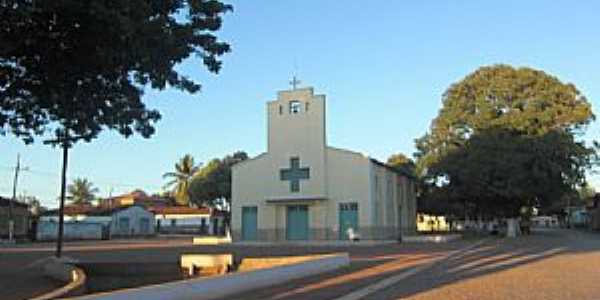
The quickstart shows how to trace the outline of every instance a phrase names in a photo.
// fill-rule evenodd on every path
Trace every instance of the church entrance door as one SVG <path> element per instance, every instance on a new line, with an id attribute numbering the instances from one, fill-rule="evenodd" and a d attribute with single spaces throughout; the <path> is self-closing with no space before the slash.
<path id="1" fill-rule="evenodd" d="M 309 234 L 308 209 L 308 205 L 288 205 L 287 208 L 286 236 L 287 240 L 308 240 Z"/>
<path id="2" fill-rule="evenodd" d="M 350 239 L 350 235 L 359 234 L 358 229 L 358 203 L 339 203 L 339 240 L 346 240 Z"/>

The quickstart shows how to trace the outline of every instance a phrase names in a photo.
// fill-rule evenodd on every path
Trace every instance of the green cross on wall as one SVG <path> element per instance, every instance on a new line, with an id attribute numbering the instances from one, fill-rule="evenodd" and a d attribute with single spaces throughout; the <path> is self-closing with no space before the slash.
<path id="1" fill-rule="evenodd" d="M 286 169 L 280 169 L 280 179 L 283 181 L 290 181 L 290 188 L 291 192 L 299 192 L 300 188 L 300 180 L 304 180 L 309 179 L 310 173 L 308 167 L 300 168 L 300 160 L 298 157 L 290 158 L 290 168 Z"/>

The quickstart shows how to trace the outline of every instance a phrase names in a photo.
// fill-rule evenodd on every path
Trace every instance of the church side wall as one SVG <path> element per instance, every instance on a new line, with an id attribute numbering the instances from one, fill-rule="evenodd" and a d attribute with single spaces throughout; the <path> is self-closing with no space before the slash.
<path id="1" fill-rule="evenodd" d="M 416 233 L 417 215 L 416 187 L 414 181 L 407 178 L 403 176 L 398 176 L 398 186 L 402 192 L 398 195 L 401 195 L 401 203 L 402 207 L 401 224 L 401 230 L 402 234 L 408 235 Z"/>
<path id="2" fill-rule="evenodd" d="M 370 162 L 371 173 L 369 186 L 370 190 L 372 210 L 370 214 L 370 227 L 365 229 L 365 239 L 379 239 L 392 240 L 397 239 L 399 235 L 397 198 L 398 188 L 396 185 L 396 174 L 384 167 Z"/>
<path id="3" fill-rule="evenodd" d="M 339 223 L 340 203 L 354 202 L 358 203 L 358 233 L 365 239 L 371 225 L 371 206 L 369 202 L 371 198 L 370 193 L 369 179 L 370 173 L 370 162 L 368 158 L 358 153 L 334 148 L 327 148 L 328 184 L 328 189 L 327 191 L 328 199 L 321 209 L 321 213 L 327 216 L 321 216 L 326 222 L 327 231 L 325 234 L 328 239 L 339 239 Z"/>

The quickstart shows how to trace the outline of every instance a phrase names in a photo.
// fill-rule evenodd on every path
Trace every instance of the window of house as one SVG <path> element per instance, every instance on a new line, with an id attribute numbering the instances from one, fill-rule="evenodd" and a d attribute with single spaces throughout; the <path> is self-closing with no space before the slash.
<path id="1" fill-rule="evenodd" d="M 283 106 L 281 105 L 279 105 L 279 115 L 282 115 L 283 113 Z"/>
<path id="2" fill-rule="evenodd" d="M 290 114 L 296 114 L 300 113 L 301 107 L 301 103 L 298 101 L 290 101 L 289 104 L 289 110 Z"/>
<path id="3" fill-rule="evenodd" d="M 305 112 L 308 112 L 309 108 L 309 102 L 306 102 L 305 105 Z"/>

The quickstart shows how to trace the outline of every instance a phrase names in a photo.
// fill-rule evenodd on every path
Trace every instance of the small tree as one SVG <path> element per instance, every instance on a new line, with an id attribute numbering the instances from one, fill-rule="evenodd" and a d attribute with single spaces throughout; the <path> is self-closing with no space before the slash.
<path id="1" fill-rule="evenodd" d="M 68 192 L 69 194 L 67 198 L 72 204 L 77 205 L 89 204 L 96 199 L 96 195 L 99 190 L 95 187 L 94 187 L 92 182 L 85 178 L 77 178 L 73 180 L 73 183 L 68 186 Z"/>
<path id="2" fill-rule="evenodd" d="M 225 209 L 229 209 L 231 205 L 231 182 L 232 178 L 231 169 L 233 165 L 244 160 L 248 159 L 248 155 L 242 151 L 238 151 L 232 155 L 228 155 L 221 159 L 214 159 L 198 172 L 197 176 L 195 176 L 190 187 L 190 192 L 193 201 L 200 205 L 204 204 Z"/>
<path id="3" fill-rule="evenodd" d="M 199 166 L 195 165 L 193 157 L 189 154 L 186 154 L 179 162 L 175 164 L 175 172 L 168 172 L 163 175 L 163 178 L 170 179 L 165 186 L 165 189 L 172 189 L 171 194 L 174 198 L 177 204 L 182 205 L 189 205 L 190 203 L 189 189 L 193 176 L 197 173 L 200 168 Z"/>

